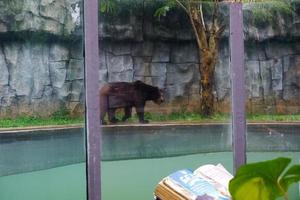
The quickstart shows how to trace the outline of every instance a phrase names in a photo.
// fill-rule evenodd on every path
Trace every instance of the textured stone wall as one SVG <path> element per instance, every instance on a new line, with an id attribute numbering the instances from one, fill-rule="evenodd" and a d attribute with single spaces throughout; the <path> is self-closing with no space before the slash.
<path id="1" fill-rule="evenodd" d="M 182 109 L 197 110 L 199 105 L 199 77 L 197 51 L 191 29 L 184 13 L 173 12 L 159 21 L 153 17 L 153 12 L 146 12 L 142 9 L 137 10 L 127 9 L 126 14 L 120 19 L 109 20 L 103 16 L 105 22 L 100 24 L 101 49 L 99 73 L 103 82 L 118 81 L 128 81 L 141 80 L 149 84 L 165 89 L 167 103 L 163 106 L 149 108 L 152 110 L 157 108 L 161 111 L 169 112 Z M 300 6 L 295 3 L 295 13 L 291 16 L 283 16 L 279 14 L 275 17 L 275 22 L 270 22 L 255 24 L 251 10 L 251 5 L 244 5 L 244 25 L 245 47 L 246 86 L 248 97 L 247 108 L 249 113 L 300 113 L 300 68 L 299 64 L 300 50 Z M 230 97 L 231 93 L 230 78 L 228 37 L 229 31 L 227 27 L 221 40 L 219 60 L 215 70 L 214 90 L 215 98 L 215 110 L 222 112 L 230 112 Z M 228 24 L 228 6 L 222 6 L 222 17 Z M 137 12 L 142 10 L 143 13 Z"/>
<path id="2" fill-rule="evenodd" d="M 25 31 L 36 32 L 43 32 L 59 36 L 69 36 L 75 33 L 76 29 L 80 24 L 80 14 L 81 0 L 2 0 L 0 3 L 0 33 L 19 32 Z"/>
<path id="3" fill-rule="evenodd" d="M 24 115 L 48 116 L 61 109 L 68 109 L 75 114 L 83 112 L 84 88 L 83 73 L 84 69 L 81 37 L 82 37 L 80 10 L 81 4 L 79 0 L 4 0 L 0 2 L 0 108 L 0 118 Z"/>
<path id="4" fill-rule="evenodd" d="M 179 43 L 158 41 L 148 41 L 146 42 L 113 42 L 103 43 L 100 56 L 100 65 L 99 72 L 102 82 L 125 81 L 131 82 L 135 80 L 141 80 L 149 84 L 157 86 L 165 90 L 166 98 L 168 102 L 164 108 L 166 112 L 182 108 L 186 108 L 192 110 L 196 109 L 199 104 L 199 77 L 197 51 L 195 44 L 192 42 Z M 247 44 L 245 65 L 246 69 L 246 86 L 248 97 L 248 111 L 254 113 L 300 113 L 300 42 L 291 42 L 273 41 L 270 43 Z M 229 50 L 228 45 L 224 42 L 220 49 L 220 57 L 216 67 L 214 84 L 215 88 L 216 106 L 217 111 L 228 112 L 230 109 L 230 97 L 231 93 L 229 59 Z M 161 105 L 158 109 L 162 110 Z"/>
<path id="5" fill-rule="evenodd" d="M 246 63 L 246 74 L 247 82 L 246 86 L 248 91 L 249 103 L 248 102 L 249 108 L 248 109 L 254 113 L 300 113 L 300 42 L 273 42 L 258 46 L 258 48 L 253 49 L 248 47 L 250 52 L 255 52 L 255 54 L 248 53 Z"/>
<path id="6" fill-rule="evenodd" d="M 29 115 L 48 116 L 63 108 L 67 108 L 74 114 L 82 113 L 84 106 L 84 72 L 82 50 L 82 34 L 81 5 L 79 0 L 5 0 L 0 2 L 0 118 L 21 115 Z M 149 103 L 147 108 L 159 112 L 170 112 L 185 109 L 197 111 L 199 103 L 199 78 L 197 49 L 195 45 L 193 34 L 184 13 L 174 11 L 160 21 L 153 17 L 154 8 L 145 2 L 134 7 L 127 6 L 112 15 L 102 15 L 99 26 L 100 58 L 99 73 L 100 77 L 99 86 L 105 82 L 142 80 L 147 83 L 164 89 L 167 102 L 159 107 Z M 300 113 L 300 14 L 298 6 L 295 14 L 291 17 L 284 17 L 278 14 L 276 25 L 269 23 L 257 25 L 253 24 L 251 9 L 247 4 L 244 9 L 246 56 L 246 86 L 248 94 L 248 111 L 254 113 Z M 215 90 L 215 110 L 222 112 L 230 112 L 230 81 L 228 35 L 228 27 L 221 41 L 219 60 L 216 67 L 214 84 Z M 222 10 L 223 19 L 228 23 L 228 9 L 225 5 Z"/>
<path id="7" fill-rule="evenodd" d="M 0 68 L 1 72 L 0 79 L 0 117 L 23 115 L 31 115 L 48 116 L 59 109 L 66 108 L 71 109 L 72 112 L 81 112 L 84 97 L 83 76 L 83 64 L 82 53 L 74 51 L 77 48 L 81 49 L 79 45 L 69 47 L 60 43 L 39 44 L 28 42 L 3 42 L 0 48 Z"/>

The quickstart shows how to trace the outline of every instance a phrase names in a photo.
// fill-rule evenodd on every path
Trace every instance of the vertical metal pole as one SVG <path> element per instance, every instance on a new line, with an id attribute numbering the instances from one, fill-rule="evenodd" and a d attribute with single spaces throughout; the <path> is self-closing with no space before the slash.
<path id="1" fill-rule="evenodd" d="M 234 172 L 242 165 L 246 163 L 246 131 L 245 108 L 245 103 L 246 95 L 245 88 L 244 51 L 243 28 L 243 18 L 242 3 L 230 3 L 230 43 L 231 69 L 232 91 L 232 116 L 233 146 Z"/>
<path id="2" fill-rule="evenodd" d="M 99 83 L 98 70 L 99 56 L 98 33 L 98 0 L 84 0 L 84 19 L 85 59 L 85 76 L 86 98 L 86 124 L 87 138 L 86 142 L 87 150 L 87 194 L 88 200 L 101 200 L 101 165 L 100 161 L 101 149 L 101 141 L 99 109 L 99 99 L 98 92 L 99 88 L 98 81 Z"/>

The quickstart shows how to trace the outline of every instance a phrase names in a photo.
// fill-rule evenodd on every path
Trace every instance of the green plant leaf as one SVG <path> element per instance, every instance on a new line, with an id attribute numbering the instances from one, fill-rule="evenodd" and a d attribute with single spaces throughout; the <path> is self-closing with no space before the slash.
<path id="1" fill-rule="evenodd" d="M 291 159 L 287 158 L 277 158 L 277 159 L 261 162 L 248 164 L 241 166 L 237 172 L 236 176 L 231 180 L 229 186 L 229 190 L 234 200 L 272 200 L 284 195 L 286 191 L 282 191 L 282 188 L 278 185 L 278 181 L 281 175 L 291 161 Z"/>
<path id="2" fill-rule="evenodd" d="M 105 13 L 110 13 L 114 12 L 117 6 L 116 1 L 114 0 L 103 0 L 101 1 L 100 2 L 100 12 Z"/>
<path id="3" fill-rule="evenodd" d="M 291 167 L 281 178 L 279 182 L 282 187 L 286 192 L 287 190 L 288 186 L 292 184 L 292 183 L 299 182 L 300 180 L 300 165 L 295 165 Z"/>
<path id="4" fill-rule="evenodd" d="M 159 8 L 155 11 L 154 16 L 158 18 L 159 20 L 160 18 L 161 17 L 167 16 L 165 15 L 172 9 L 178 6 L 177 5 L 177 4 L 175 0 L 165 0 L 164 3 L 164 5 Z"/>
<path id="5" fill-rule="evenodd" d="M 240 189 L 236 191 L 235 196 L 234 198 L 237 199 L 249 200 L 253 200 L 257 199 L 266 200 L 271 198 L 272 194 L 270 191 L 271 189 L 264 187 L 264 186 L 266 183 L 263 178 L 255 177 L 256 178 L 247 179 L 249 178 L 243 179 L 239 179 L 238 183 L 242 182 L 246 182 L 243 185 Z M 252 189 L 255 188 L 254 190 Z"/>
<path id="6" fill-rule="evenodd" d="M 271 24 L 276 25 L 278 24 L 278 15 L 291 16 L 292 16 L 294 12 L 293 7 L 291 1 L 287 0 L 268 0 L 260 1 L 262 0 L 252 2 L 248 0 L 244 0 L 243 2 L 249 6 L 250 6 L 253 13 L 254 22 L 261 25 L 273 23 Z"/>

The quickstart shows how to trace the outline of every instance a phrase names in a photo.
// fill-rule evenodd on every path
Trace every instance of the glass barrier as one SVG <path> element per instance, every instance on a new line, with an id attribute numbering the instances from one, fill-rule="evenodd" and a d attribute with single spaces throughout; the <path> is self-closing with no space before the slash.
<path id="1" fill-rule="evenodd" d="M 268 12 L 273 16 L 268 18 L 258 16 L 263 15 L 256 4 L 244 4 L 245 47 L 246 56 L 245 54 L 247 102 L 247 158 L 248 162 L 262 161 L 273 159 L 279 157 L 287 157 L 292 159 L 292 163 L 299 164 L 300 160 L 299 152 L 300 150 L 300 137 L 299 133 L 300 127 L 299 119 L 300 107 L 300 72 L 300 44 L 298 39 L 299 31 L 296 27 L 297 21 L 299 17 L 299 4 L 291 1 L 285 8 L 291 11 L 286 13 L 285 11 L 278 9 L 274 12 L 274 2 L 267 3 Z M 299 198 L 299 189 L 296 183 L 290 190 L 291 199 L 295 199 Z"/>
<path id="2" fill-rule="evenodd" d="M 228 25 L 229 15 L 228 6 L 222 4 L 218 13 L 221 17 L 217 22 L 215 29 L 218 33 L 207 35 L 207 39 L 198 44 L 196 38 L 200 35 L 195 35 L 188 17 L 184 10 L 179 7 L 168 10 L 161 1 L 135 1 L 100 1 L 99 33 L 100 49 L 99 84 L 100 88 L 100 103 L 102 130 L 102 199 L 106 200 L 123 199 L 152 199 L 155 188 L 163 178 L 180 169 L 188 169 L 195 170 L 199 167 L 206 164 L 222 164 L 228 170 L 232 172 L 232 139 L 230 118 L 231 106 L 231 91 L 229 62 Z M 202 4 L 206 28 L 212 28 L 211 23 L 212 18 L 208 13 L 213 10 L 213 5 Z M 192 6 L 198 14 L 201 4 L 197 3 Z M 206 48 L 198 49 L 204 45 L 210 46 L 209 52 Z M 164 17 L 164 11 L 168 11 Z"/>
<path id="3" fill-rule="evenodd" d="M 0 199 L 7 200 L 36 200 L 40 199 L 47 200 L 61 199 L 68 200 L 78 199 L 82 200 L 86 199 L 85 151 L 84 116 L 85 111 L 84 71 L 82 17 L 82 2 L 78 0 L 44 1 L 36 1 L 32 0 L 24 1 L 15 0 L 9 1 L 0 1 L 0 134 Z"/>

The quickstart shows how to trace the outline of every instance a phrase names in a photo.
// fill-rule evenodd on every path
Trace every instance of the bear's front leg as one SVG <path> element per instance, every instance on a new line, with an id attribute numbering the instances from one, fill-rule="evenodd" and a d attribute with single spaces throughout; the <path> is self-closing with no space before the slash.
<path id="1" fill-rule="evenodd" d="M 132 116 L 132 107 L 130 106 L 126 106 L 124 109 L 124 115 L 122 119 L 122 121 L 125 121 Z"/>
<path id="2" fill-rule="evenodd" d="M 136 110 L 139 120 L 140 123 L 149 123 L 149 121 L 144 119 L 144 105 L 142 106 L 136 107 Z"/>

